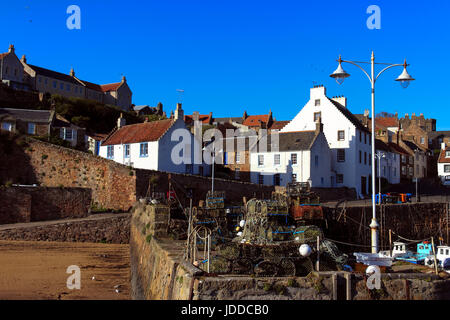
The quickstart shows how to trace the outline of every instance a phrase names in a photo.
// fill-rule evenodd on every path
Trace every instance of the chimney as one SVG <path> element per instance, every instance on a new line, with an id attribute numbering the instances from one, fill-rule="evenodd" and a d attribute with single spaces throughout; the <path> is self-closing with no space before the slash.
<path id="1" fill-rule="evenodd" d="M 333 97 L 332 100 L 339 103 L 340 104 L 344 107 L 346 108 L 347 106 L 347 98 L 343 96 L 336 96 L 338 97 Z"/>
<path id="2" fill-rule="evenodd" d="M 122 76 L 122 80 L 121 81 L 122 83 L 126 83 L 126 81 L 127 81 L 125 76 Z"/>
<path id="3" fill-rule="evenodd" d="M 323 132 L 323 123 L 321 121 L 321 117 L 319 117 L 315 124 L 316 124 L 316 131 L 315 129 L 316 134 L 318 134 Z"/>
<path id="4" fill-rule="evenodd" d="M 176 108 L 174 117 L 175 121 L 179 119 L 183 120 L 184 122 L 184 112 L 182 108 L 182 104 L 181 103 L 177 103 L 177 107 Z"/>
<path id="5" fill-rule="evenodd" d="M 243 120 L 247 119 L 248 116 L 246 111 L 244 111 L 243 118 Z"/>
<path id="6" fill-rule="evenodd" d="M 193 121 L 199 121 L 199 113 L 200 112 L 197 111 L 193 112 L 193 116 L 192 117 Z"/>
<path id="7" fill-rule="evenodd" d="M 446 144 L 447 143 L 443 142 L 441 144 L 441 149 L 445 151 L 446 149 Z"/>
<path id="8" fill-rule="evenodd" d="M 75 72 L 73 68 L 71 68 L 70 72 L 70 76 L 73 77 L 75 76 Z"/>
<path id="9" fill-rule="evenodd" d="M 212 124 L 213 122 L 213 115 L 212 114 L 214 113 L 210 112 L 209 115 L 209 124 Z"/>
<path id="10" fill-rule="evenodd" d="M 316 99 L 320 98 L 324 96 L 326 96 L 326 88 L 322 85 L 317 85 L 310 89 L 310 99 Z"/>
<path id="11" fill-rule="evenodd" d="M 10 44 L 9 48 L 8 53 L 15 53 L 15 49 L 13 44 Z"/>
<path id="12" fill-rule="evenodd" d="M 21 62 L 26 63 L 27 63 L 27 60 L 25 55 L 23 55 L 21 59 Z"/>
<path id="13" fill-rule="evenodd" d="M 127 119 L 123 118 L 123 113 L 121 113 L 120 116 L 117 121 L 117 128 L 119 129 L 126 125 L 126 120 Z"/>

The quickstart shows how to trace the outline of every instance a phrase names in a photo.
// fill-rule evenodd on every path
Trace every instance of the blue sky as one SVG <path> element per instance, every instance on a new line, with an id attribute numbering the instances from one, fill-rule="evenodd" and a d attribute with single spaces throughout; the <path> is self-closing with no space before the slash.
<path id="1" fill-rule="evenodd" d="M 150 1 L 18 0 L 3 4 L 0 17 L 3 26 L 0 30 L 0 51 L 6 52 L 9 43 L 13 43 L 19 56 L 26 54 L 29 63 L 67 73 L 73 66 L 79 78 L 101 84 L 120 81 L 122 73 L 126 76 L 133 93 L 133 103 L 154 105 L 161 100 L 166 111 L 173 109 L 178 97 L 176 89 L 184 89 L 183 105 L 186 112 L 199 111 L 203 113 L 213 112 L 216 117 L 239 116 L 246 110 L 250 114 L 265 114 L 272 110 L 277 120 L 291 120 L 309 99 L 309 89 L 314 83 L 326 85 L 328 96 L 343 95 L 348 96 L 349 109 L 356 114 L 370 107 L 370 89 L 368 80 L 356 67 L 344 65 L 345 70 L 352 75 L 341 87 L 328 75 L 337 67 L 336 59 L 340 53 L 344 59 L 369 61 L 373 49 L 379 62 L 400 63 L 407 57 L 410 75 L 417 79 L 407 90 L 403 89 L 393 80 L 401 73 L 401 67 L 387 72 L 377 82 L 376 106 L 378 111 L 421 114 L 438 119 L 438 130 L 450 130 L 450 115 L 448 102 L 450 65 L 448 61 L 450 49 L 448 16 L 450 12 L 449 0 L 411 1 L 350 0 L 332 1 L 314 1 L 186 0 L 182 1 L 168 0 Z M 81 30 L 69 30 L 66 26 L 66 8 L 74 3 L 81 8 Z M 369 16 L 365 11 L 372 3 L 381 7 L 381 30 L 369 30 L 365 24 Z"/>

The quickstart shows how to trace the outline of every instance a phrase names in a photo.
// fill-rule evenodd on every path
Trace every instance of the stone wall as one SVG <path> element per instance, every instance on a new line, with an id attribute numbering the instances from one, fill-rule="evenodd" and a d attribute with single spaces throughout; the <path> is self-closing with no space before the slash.
<path id="1" fill-rule="evenodd" d="M 121 215 L 109 216 L 104 218 L 100 217 L 91 219 L 81 219 L 73 221 L 63 221 L 56 223 L 48 224 L 42 223 L 36 226 L 32 225 L 30 226 L 16 227 L 4 230 L 0 230 L 0 240 L 25 241 L 45 241 L 68 242 L 81 242 L 104 243 L 125 244 L 129 244 L 130 224 L 130 214 L 119 214 Z"/>
<path id="2" fill-rule="evenodd" d="M 174 241 L 166 237 L 168 208 L 163 206 L 137 204 L 134 208 L 131 224 L 130 246 L 132 294 L 132 299 L 165 300 L 303 300 L 429 300 L 450 299 L 450 280 L 445 280 L 433 274 L 382 274 L 382 282 L 380 290 L 368 290 L 366 283 L 366 277 L 362 274 L 352 274 L 344 272 L 313 272 L 305 277 L 260 277 L 227 275 L 217 276 L 209 275 L 183 260 L 185 241 Z"/>
<path id="3" fill-rule="evenodd" d="M 94 207 L 128 211 L 140 197 L 145 197 L 148 191 L 151 177 L 156 175 L 157 181 L 153 191 L 167 193 L 169 184 L 169 174 L 165 172 L 138 169 L 134 170 L 129 167 L 117 163 L 113 161 L 82 152 L 57 146 L 29 138 L 0 134 L 0 150 L 6 152 L 0 152 L 0 185 L 9 182 L 23 184 L 36 184 L 49 187 L 72 187 L 91 188 Z M 177 195 L 185 206 L 189 203 L 186 197 L 185 188 L 193 188 L 194 204 L 206 197 L 206 193 L 211 187 L 211 179 L 207 177 L 181 174 L 170 174 L 173 187 L 175 188 Z M 274 188 L 249 183 L 219 179 L 215 179 L 215 190 L 226 191 L 227 201 L 241 202 L 243 196 L 249 197 L 264 195 L 268 197 Z"/>
<path id="4" fill-rule="evenodd" d="M 0 224 L 7 224 L 37 221 L 55 220 L 69 218 L 77 218 L 86 217 L 89 213 L 91 202 L 91 190 L 84 188 L 58 188 L 36 187 L 0 187 L 0 197 L 1 201 L 0 212 Z"/>
<path id="5" fill-rule="evenodd" d="M 146 205 L 139 204 L 133 210 L 133 214 L 131 222 L 130 246 L 132 298 L 138 300 L 190 300 L 195 272 L 201 273 L 201 271 L 192 266 L 190 267 L 183 262 L 180 258 L 183 254 L 184 248 L 184 241 L 175 241 L 162 238 L 167 228 L 168 216 L 169 212 L 167 207 Z"/>

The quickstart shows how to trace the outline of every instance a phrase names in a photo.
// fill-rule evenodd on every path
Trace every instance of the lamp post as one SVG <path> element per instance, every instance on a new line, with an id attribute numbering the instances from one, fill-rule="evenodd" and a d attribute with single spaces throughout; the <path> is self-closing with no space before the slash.
<path id="1" fill-rule="evenodd" d="M 340 55 L 338 60 L 339 64 L 337 69 L 329 76 L 336 80 L 339 85 L 342 84 L 345 79 L 350 76 L 342 67 L 342 63 L 349 63 L 356 66 L 363 71 L 371 83 L 372 125 L 372 203 L 372 210 L 373 214 L 372 221 L 370 225 L 371 230 L 372 248 L 372 253 L 378 253 L 378 228 L 379 226 L 376 219 L 375 186 L 375 85 L 378 78 L 387 70 L 394 67 L 400 66 L 404 67 L 403 71 L 396 81 L 399 81 L 403 88 L 407 88 L 410 82 L 414 80 L 408 73 L 406 69 L 408 65 L 406 61 L 402 64 L 375 63 L 375 58 L 374 53 L 372 50 L 371 62 L 350 61 L 344 60 L 343 61 Z M 387 66 L 376 75 L 375 74 L 375 64 L 383 65 Z M 364 68 L 358 64 L 371 64 L 371 71 L 370 75 Z"/>
<path id="2" fill-rule="evenodd" d="M 376 155 L 375 155 L 378 160 L 378 164 L 379 182 L 379 196 L 378 203 L 381 204 L 381 160 L 384 158 L 386 158 L 386 155 L 384 153 L 378 152 L 377 151 Z"/>

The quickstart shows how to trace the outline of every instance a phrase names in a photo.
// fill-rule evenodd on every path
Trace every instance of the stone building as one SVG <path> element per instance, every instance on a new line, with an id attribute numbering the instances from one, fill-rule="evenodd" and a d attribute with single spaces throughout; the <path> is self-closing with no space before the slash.
<path id="1" fill-rule="evenodd" d="M 15 52 L 14 46 L 10 45 L 8 52 L 0 54 L 0 78 L 2 82 L 17 90 L 32 90 L 44 93 L 59 94 L 63 96 L 81 98 L 93 100 L 106 104 L 117 106 L 126 111 L 130 110 L 132 103 L 132 93 L 124 76 L 120 82 L 101 85 L 79 79 L 75 76 L 75 72 L 72 68 L 69 74 L 66 74 L 43 68 L 35 65 L 29 64 L 25 55 L 19 60 Z"/>
<path id="2" fill-rule="evenodd" d="M 22 65 L 20 61 L 16 55 L 14 45 L 10 45 L 7 53 L 0 53 L 0 80 L 5 84 L 9 86 L 14 89 L 21 90 L 29 90 L 30 88 L 24 81 L 24 70 Z"/>

